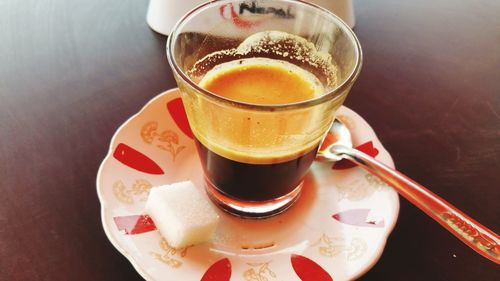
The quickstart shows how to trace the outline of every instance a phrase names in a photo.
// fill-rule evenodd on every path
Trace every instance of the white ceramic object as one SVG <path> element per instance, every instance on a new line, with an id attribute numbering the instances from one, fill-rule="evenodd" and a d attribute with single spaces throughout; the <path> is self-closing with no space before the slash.
<path id="1" fill-rule="evenodd" d="M 308 2 L 316 4 L 325 8 L 331 11 L 341 18 L 348 25 L 352 28 L 355 26 L 355 17 L 353 4 L 352 0 L 312 0 Z"/>
<path id="2" fill-rule="evenodd" d="M 148 8 L 147 13 L 146 19 L 148 24 L 151 28 L 157 32 L 165 35 L 169 35 L 172 29 L 175 24 L 182 16 L 195 7 L 207 1 L 199 0 L 184 0 L 180 1 L 176 0 L 150 0 Z"/>
<path id="3" fill-rule="evenodd" d="M 150 0 L 146 17 L 148 25 L 157 32 L 168 36 L 176 22 L 185 14 L 192 9 L 207 1 L 201 0 L 184 0 L 180 1 L 176 0 Z M 347 23 L 352 28 L 355 23 L 354 12 L 352 0 L 312 0 L 311 2 L 323 7 L 331 11 L 337 15 Z M 226 17 L 228 15 L 214 15 L 215 17 L 220 16 Z"/>
<path id="4" fill-rule="evenodd" d="M 210 242 L 182 249 L 174 249 L 166 243 L 143 214 L 146 199 L 151 187 L 187 180 L 192 181 L 198 188 L 203 189 L 203 174 L 177 89 L 173 89 L 154 98 L 117 130 L 111 141 L 109 152 L 101 164 L 97 177 L 97 190 L 101 205 L 101 213 L 104 230 L 111 243 L 123 254 L 146 280 L 229 280 L 234 281 L 271 280 L 305 281 L 316 280 L 350 280 L 358 277 L 370 269 L 377 261 L 381 255 L 387 239 L 397 220 L 399 206 L 398 193 L 359 167 L 350 167 L 350 162 L 341 162 L 332 169 L 332 163 L 314 163 L 306 177 L 303 192 L 297 203 L 283 214 L 264 220 L 246 220 L 235 217 L 217 209 L 220 221 L 213 238 Z M 354 144 L 391 167 L 395 166 L 389 154 L 383 147 L 370 127 L 361 117 L 343 106 L 338 115 L 351 130 L 353 134 Z M 307 279 L 303 272 L 315 272 Z"/>

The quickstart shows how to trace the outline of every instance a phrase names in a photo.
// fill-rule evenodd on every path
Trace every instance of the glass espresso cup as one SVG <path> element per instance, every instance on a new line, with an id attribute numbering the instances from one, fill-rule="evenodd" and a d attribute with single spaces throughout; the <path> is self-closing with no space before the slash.
<path id="1" fill-rule="evenodd" d="M 209 2 L 197 7 L 182 18 L 174 28 L 167 41 L 167 55 L 182 97 L 204 172 L 207 194 L 221 208 L 235 215 L 251 218 L 264 218 L 280 213 L 292 205 L 300 194 L 304 178 L 316 155 L 319 146 L 334 119 L 336 111 L 342 104 L 360 71 L 362 58 L 360 45 L 352 30 L 339 18 L 327 10 L 309 3 L 300 1 L 261 0 L 249 1 L 222 0 Z"/>

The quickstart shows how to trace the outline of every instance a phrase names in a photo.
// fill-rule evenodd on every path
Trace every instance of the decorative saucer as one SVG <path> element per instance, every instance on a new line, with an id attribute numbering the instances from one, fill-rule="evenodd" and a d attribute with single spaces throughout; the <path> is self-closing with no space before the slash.
<path id="1" fill-rule="evenodd" d="M 182 102 L 177 89 L 172 89 L 159 95 L 146 104 L 142 110 L 123 124 L 113 136 L 108 153 L 101 165 L 97 177 L 97 190 L 101 206 L 101 214 L 104 230 L 111 243 L 125 256 L 146 280 L 211 280 L 252 281 L 294 280 L 311 281 L 355 279 L 370 269 L 380 257 L 388 237 L 395 225 L 399 209 L 399 202 L 397 193 L 376 177 L 345 160 L 335 163 L 314 163 L 306 177 L 302 193 L 296 204 L 282 214 L 265 220 L 246 220 L 228 214 L 218 209 L 221 219 L 214 236 L 210 242 L 181 249 L 174 249 L 163 239 L 150 218 L 143 215 L 144 206 L 150 189 L 155 186 L 190 180 L 203 192 L 203 175 Z M 337 115 L 352 131 L 354 145 L 389 166 L 394 167 L 391 157 L 383 147 L 368 123 L 350 109 L 342 107 Z"/>

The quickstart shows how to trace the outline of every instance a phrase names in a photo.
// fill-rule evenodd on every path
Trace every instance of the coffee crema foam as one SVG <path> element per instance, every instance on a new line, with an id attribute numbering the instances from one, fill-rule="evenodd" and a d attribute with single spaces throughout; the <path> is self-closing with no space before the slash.
<path id="1" fill-rule="evenodd" d="M 225 98 L 245 103 L 274 105 L 295 103 L 309 100 L 319 97 L 337 84 L 337 71 L 329 54 L 318 52 L 313 44 L 301 37 L 278 31 L 265 31 L 249 36 L 236 48 L 214 52 L 197 61 L 188 74 L 200 87 Z M 188 110 L 197 124 L 192 128 L 195 136 L 205 147 L 221 156 L 238 162 L 254 164 L 263 164 L 280 163 L 296 159 L 316 149 L 328 125 L 320 106 L 314 110 L 300 109 L 290 112 L 277 113 L 255 112 L 220 106 L 202 98 L 193 103 L 193 110 Z"/>
<path id="2" fill-rule="evenodd" d="M 338 84 L 338 72 L 330 54 L 323 52 L 317 50 L 314 44 L 299 36 L 280 31 L 263 31 L 254 34 L 248 37 L 244 40 L 235 48 L 227 49 L 214 52 L 209 54 L 197 61 L 187 73 L 193 81 L 199 82 L 208 71 L 222 63 L 245 58 L 250 58 L 263 57 L 278 60 L 283 60 L 296 65 L 310 72 L 320 80 L 326 90 L 333 88 Z"/>
<path id="3" fill-rule="evenodd" d="M 265 58 L 252 58 L 248 59 L 242 59 L 228 62 L 216 66 L 205 75 L 199 83 L 199 86 L 213 93 L 231 100 L 253 104 L 266 104 L 270 105 L 295 103 L 312 99 L 321 95 L 324 93 L 324 88 L 318 78 L 311 73 L 293 64 L 284 61 Z"/>

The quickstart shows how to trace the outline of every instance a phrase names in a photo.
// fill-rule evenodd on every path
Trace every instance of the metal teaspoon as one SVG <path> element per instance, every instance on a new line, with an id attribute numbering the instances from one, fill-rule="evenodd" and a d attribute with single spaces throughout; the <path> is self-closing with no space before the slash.
<path id="1" fill-rule="evenodd" d="M 369 172 L 377 176 L 386 183 L 391 186 L 401 195 L 436 221 L 467 245 L 481 255 L 500 265 L 500 256 L 499 235 L 477 222 L 440 197 L 416 182 L 399 172 L 389 167 L 368 155 L 352 147 L 351 135 L 348 128 L 340 121 L 336 119 L 330 129 L 329 133 L 333 135 L 335 141 L 327 147 L 319 151 L 315 160 L 324 161 L 338 161 L 342 159 L 349 159 Z"/>

